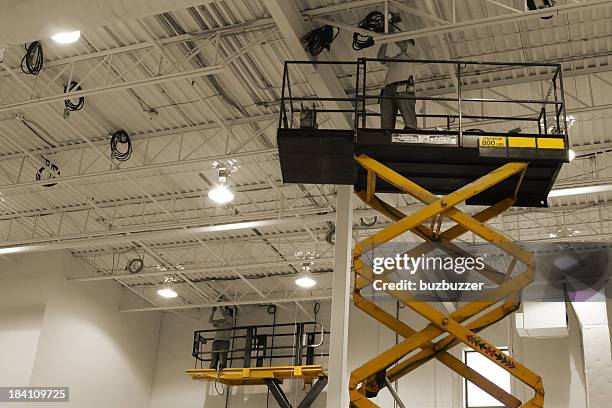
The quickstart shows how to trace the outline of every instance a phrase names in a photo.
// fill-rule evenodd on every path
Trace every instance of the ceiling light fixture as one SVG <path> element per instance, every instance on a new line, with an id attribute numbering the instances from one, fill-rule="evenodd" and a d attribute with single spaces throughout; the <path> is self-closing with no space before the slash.
<path id="1" fill-rule="evenodd" d="M 309 251 L 307 252 L 299 251 L 295 253 L 295 256 L 303 259 L 302 268 L 302 273 L 295 279 L 295 284 L 303 288 L 311 288 L 315 286 L 317 282 L 312 273 L 311 268 L 314 263 L 314 259 L 318 256 L 316 251 Z"/>
<path id="2" fill-rule="evenodd" d="M 297 285 L 303 288 L 311 288 L 315 286 L 317 282 L 316 281 L 311 275 L 312 274 L 303 274 L 295 280 L 296 285 Z"/>
<path id="3" fill-rule="evenodd" d="M 208 197 L 213 201 L 220 204 L 225 204 L 232 201 L 235 196 L 228 186 L 228 182 L 230 174 L 237 170 L 239 167 L 236 161 L 229 159 L 226 163 L 216 162 L 212 164 L 218 170 L 218 184 L 208 192 Z"/>
<path id="4" fill-rule="evenodd" d="M 232 191 L 224 184 L 220 184 L 219 184 L 208 192 L 208 197 L 215 202 L 220 204 L 224 204 L 230 202 L 234 199 L 234 195 Z"/>
<path id="5" fill-rule="evenodd" d="M 166 276 L 164 280 L 164 286 L 161 288 L 157 290 L 157 294 L 162 297 L 169 299 L 175 298 L 179 295 L 178 294 L 172 287 L 175 281 L 173 277 Z"/>
<path id="6" fill-rule="evenodd" d="M 61 32 L 51 36 L 51 39 L 60 44 L 68 44 L 73 43 L 79 40 L 80 36 L 80 31 L 76 30 L 78 31 L 65 32 Z"/>

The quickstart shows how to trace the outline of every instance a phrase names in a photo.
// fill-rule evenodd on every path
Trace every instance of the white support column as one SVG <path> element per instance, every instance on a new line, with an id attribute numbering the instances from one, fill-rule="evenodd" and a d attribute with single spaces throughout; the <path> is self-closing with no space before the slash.
<path id="1" fill-rule="evenodd" d="M 335 234 L 335 251 L 332 294 L 330 339 L 329 352 L 329 363 L 328 370 L 329 380 L 327 388 L 327 408 L 345 408 L 349 406 L 348 389 L 348 382 L 349 378 L 347 361 L 348 345 L 349 305 L 351 294 L 352 235 L 352 192 L 353 186 L 337 186 L 338 192 L 336 225 Z"/>
<path id="2" fill-rule="evenodd" d="M 609 382 L 612 377 L 612 364 L 610 336 L 606 303 L 606 298 L 603 290 L 596 294 L 596 298 L 592 298 L 587 301 L 571 302 L 580 326 L 582 337 L 586 386 L 587 408 L 596 408 L 609 406 L 612 399 L 612 389 Z"/>

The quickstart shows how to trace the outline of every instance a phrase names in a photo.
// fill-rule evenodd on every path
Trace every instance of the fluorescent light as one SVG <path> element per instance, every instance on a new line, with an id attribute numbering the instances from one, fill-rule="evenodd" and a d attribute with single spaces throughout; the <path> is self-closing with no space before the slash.
<path id="1" fill-rule="evenodd" d="M 316 280 L 311 277 L 310 274 L 304 274 L 295 280 L 296 285 L 297 285 L 303 288 L 310 288 L 315 286 L 317 282 L 316 281 Z"/>
<path id="2" fill-rule="evenodd" d="M 219 184 L 208 192 L 208 197 L 212 200 L 218 203 L 222 204 L 230 202 L 234 199 L 234 195 L 231 190 L 230 190 L 223 184 Z"/>
<path id="3" fill-rule="evenodd" d="M 570 162 L 575 159 L 576 155 L 576 153 L 572 150 L 570 149 L 568 152 L 568 157 Z"/>
<path id="4" fill-rule="evenodd" d="M 548 194 L 548 198 L 552 198 L 559 197 L 579 195 L 583 194 L 602 193 L 612 191 L 612 184 L 603 184 L 605 185 L 592 186 L 578 187 L 568 188 L 564 188 L 553 190 Z"/>
<path id="5" fill-rule="evenodd" d="M 23 252 L 27 252 L 30 247 L 26 246 L 15 246 L 11 247 L 6 247 L 0 248 L 0 255 L 6 255 L 10 254 Z"/>
<path id="6" fill-rule="evenodd" d="M 165 287 L 158 290 L 157 293 L 159 296 L 170 299 L 175 298 L 179 295 L 176 291 L 169 287 Z"/>
<path id="7" fill-rule="evenodd" d="M 61 32 L 56 34 L 51 37 L 51 39 L 58 43 L 63 44 L 68 44 L 73 43 L 79 40 L 80 36 L 80 31 L 76 30 L 78 31 L 66 32 Z"/>

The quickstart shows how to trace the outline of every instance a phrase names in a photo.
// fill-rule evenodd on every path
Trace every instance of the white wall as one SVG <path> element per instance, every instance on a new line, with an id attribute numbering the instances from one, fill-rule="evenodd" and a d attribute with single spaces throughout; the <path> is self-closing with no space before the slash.
<path id="1" fill-rule="evenodd" d="M 584 401 L 581 374 L 580 333 L 574 330 L 569 338 L 545 339 L 521 339 L 513 329 L 514 323 L 505 319 L 482 332 L 482 336 L 497 346 L 510 346 L 516 358 L 543 378 L 546 390 L 546 408 L 582 408 Z M 185 408 L 225 408 L 225 397 L 218 396 L 211 384 L 192 380 L 183 371 L 193 366 L 194 362 L 191 356 L 192 331 L 207 328 L 208 311 L 203 311 L 201 319 L 197 321 L 174 315 L 164 315 L 159 356 L 156 369 L 155 380 L 150 408 L 167 408 L 178 406 Z M 421 408 L 461 408 L 463 391 L 461 378 L 437 361 L 431 361 L 400 380 L 398 392 L 407 406 L 417 406 Z M 395 344 L 395 335 L 359 310 L 352 308 L 349 329 L 349 369 L 353 369 Z M 234 387 L 230 396 L 228 407 L 265 407 L 266 387 Z M 266 324 L 272 322 L 263 308 L 245 308 L 239 318 L 238 325 L 255 323 Z M 424 320 L 406 309 L 400 309 L 400 317 L 415 328 L 423 328 Z M 279 310 L 278 322 L 291 322 L 305 318 L 295 310 L 289 311 Z M 517 381 L 513 383 L 514 394 L 523 399 L 532 397 L 532 391 Z M 393 408 L 393 402 L 387 390 L 380 393 L 375 401 L 380 407 Z M 299 400 L 304 393 L 294 385 L 292 389 L 286 383 L 286 394 Z M 319 316 L 328 325 L 328 305 L 324 303 Z M 460 359 L 463 347 L 458 346 L 451 352 Z M 325 393 L 319 397 L 317 407 L 324 407 Z M 394 304 L 384 304 L 388 311 L 395 313 Z M 270 407 L 277 406 L 271 397 Z"/>
<path id="2" fill-rule="evenodd" d="M 67 282 L 64 271 L 87 267 L 66 252 L 22 256 L 15 264 L 1 264 L 0 271 L 0 343 L 4 352 L 13 357 L 1 363 L 0 386 L 69 386 L 71 401 L 62 407 L 112 408 L 146 408 L 149 403 L 157 350 L 161 315 L 156 313 L 146 314 L 128 314 L 117 311 L 122 288 L 114 282 L 79 283 Z"/>

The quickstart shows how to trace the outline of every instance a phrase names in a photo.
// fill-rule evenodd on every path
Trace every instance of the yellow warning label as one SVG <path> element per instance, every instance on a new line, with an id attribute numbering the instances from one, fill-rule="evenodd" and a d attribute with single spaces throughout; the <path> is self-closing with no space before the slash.
<path id="1" fill-rule="evenodd" d="M 502 136 L 481 136 L 479 139 L 479 146 L 482 147 L 506 147 L 506 138 Z"/>

